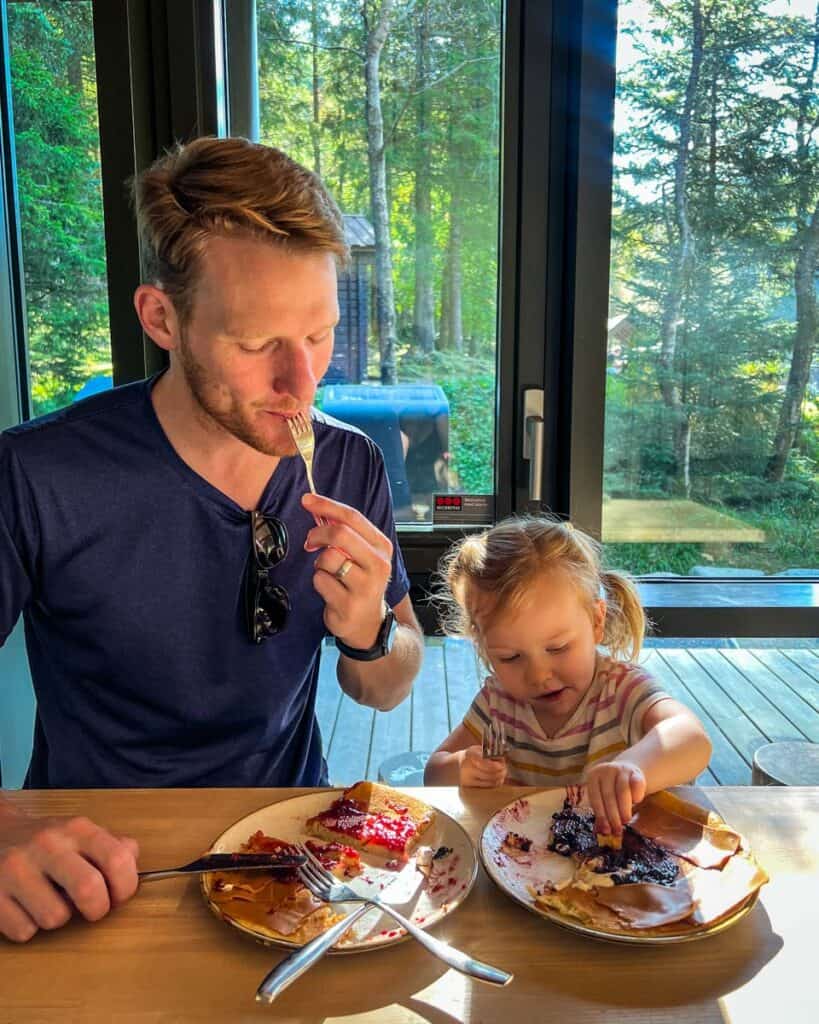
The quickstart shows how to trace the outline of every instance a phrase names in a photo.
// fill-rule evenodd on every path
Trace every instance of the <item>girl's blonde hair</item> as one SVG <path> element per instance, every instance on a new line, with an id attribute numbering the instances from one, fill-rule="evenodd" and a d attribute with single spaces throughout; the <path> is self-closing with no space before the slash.
<path id="1" fill-rule="evenodd" d="M 237 234 L 276 244 L 294 251 L 317 252 L 326 251 L 334 255 L 339 265 L 344 265 L 349 257 L 341 213 L 318 176 L 279 150 L 243 139 L 202 137 L 170 150 L 133 180 L 133 195 L 140 235 L 144 281 L 161 287 L 171 298 L 182 327 L 190 320 L 202 254 L 210 237 Z"/>
<path id="2" fill-rule="evenodd" d="M 591 615 L 594 603 L 602 598 L 607 603 L 603 642 L 613 656 L 634 659 L 639 655 L 646 628 L 646 618 L 634 583 L 623 573 L 601 569 L 601 546 L 591 537 L 567 523 L 545 515 L 508 518 L 480 534 L 465 537 L 444 556 L 439 571 L 440 588 L 436 596 L 444 630 L 449 635 L 475 640 L 482 657 L 487 660 L 481 641 L 480 623 L 476 619 L 479 604 L 481 617 L 499 607 L 515 609 L 524 603 L 534 580 L 547 573 L 560 572 L 577 588 Z"/>

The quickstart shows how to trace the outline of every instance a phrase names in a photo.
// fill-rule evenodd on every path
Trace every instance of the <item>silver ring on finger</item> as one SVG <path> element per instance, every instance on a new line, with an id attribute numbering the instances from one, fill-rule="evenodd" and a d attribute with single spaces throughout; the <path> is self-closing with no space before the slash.
<path id="1" fill-rule="evenodd" d="M 342 583 L 354 564 L 353 560 L 349 558 L 346 558 L 334 574 L 335 579 Z"/>

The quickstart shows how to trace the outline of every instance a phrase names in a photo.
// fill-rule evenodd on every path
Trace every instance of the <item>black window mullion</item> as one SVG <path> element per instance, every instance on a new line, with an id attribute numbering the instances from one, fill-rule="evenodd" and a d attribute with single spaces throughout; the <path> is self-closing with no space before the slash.
<path id="1" fill-rule="evenodd" d="M 6 3 L 0 4 L 0 202 L 2 206 L 2 243 L 0 247 L 0 271 L 4 276 L 1 300 L 3 304 L 0 321 L 8 333 L 10 344 L 7 356 L 12 365 L 13 381 L 8 387 L 9 402 L 15 400 L 16 410 L 2 410 L 4 420 L 14 422 L 31 418 L 31 407 L 28 382 L 28 367 L 24 278 L 18 202 L 8 29 Z M 5 421 L 4 426 L 12 425 Z"/>
<path id="2" fill-rule="evenodd" d="M 524 512 L 529 506 L 528 478 L 529 467 L 522 454 L 523 424 L 523 394 L 526 389 L 546 389 L 547 323 L 547 297 L 549 268 L 548 216 L 554 183 L 549 171 L 552 147 L 552 88 L 554 25 L 554 4 L 522 0 L 519 45 L 520 61 L 520 115 L 517 144 L 517 181 L 504 180 L 504 194 L 511 184 L 517 191 L 517 219 L 516 307 L 517 331 L 514 337 L 501 339 L 504 349 L 513 346 L 516 374 L 510 413 L 514 426 L 511 442 L 513 472 L 507 484 L 511 492 L 511 511 Z M 554 487 L 545 474 L 542 500 L 549 502 Z M 544 456 L 551 443 L 548 425 L 544 432 Z M 545 420 L 551 409 L 544 409 Z"/>
<path id="3" fill-rule="evenodd" d="M 129 14 L 127 0 L 111 0 L 105 3 L 93 3 L 93 16 L 101 160 L 102 195 L 104 216 L 110 327 L 114 383 L 118 385 L 143 378 L 146 370 L 146 343 L 133 309 L 132 296 L 140 278 L 139 257 L 136 228 L 127 198 L 126 180 L 134 173 L 137 142 L 135 137 L 136 121 L 133 115 L 131 69 L 129 54 Z"/>
<path id="4" fill-rule="evenodd" d="M 519 466 L 517 437 L 520 429 L 516 413 L 517 373 L 517 340 L 519 332 L 519 301 L 521 137 L 521 112 L 524 69 L 522 46 L 522 0 L 507 0 L 504 13 L 501 106 L 502 129 L 501 150 L 501 185 L 499 231 L 499 277 L 497 359 L 497 382 L 495 412 L 495 476 L 496 518 L 507 516 L 513 511 L 514 475 Z"/>
<path id="5" fill-rule="evenodd" d="M 577 64 L 578 91 L 577 96 L 576 168 L 572 302 L 567 321 L 571 342 L 571 363 L 572 367 L 570 427 L 566 441 L 570 456 L 568 503 L 572 520 L 600 539 L 602 514 L 607 324 L 611 230 L 613 138 L 617 20 L 617 0 L 585 0 Z"/>
<path id="6" fill-rule="evenodd" d="M 126 182 L 174 143 L 203 134 L 216 134 L 219 126 L 219 98 L 215 63 L 217 23 L 213 13 L 216 0 L 94 0 L 93 6 L 98 95 L 112 358 L 116 385 L 139 379 L 167 365 L 166 354 L 143 336 L 133 308 L 132 295 L 140 279 L 138 238 Z"/>

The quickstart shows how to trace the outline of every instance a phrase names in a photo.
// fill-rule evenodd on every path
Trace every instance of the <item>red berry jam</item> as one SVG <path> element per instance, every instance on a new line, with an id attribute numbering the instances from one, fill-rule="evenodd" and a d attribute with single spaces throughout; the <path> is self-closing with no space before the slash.
<path id="1" fill-rule="evenodd" d="M 325 811 L 315 817 L 328 830 L 349 836 L 365 846 L 380 846 L 388 850 L 402 852 L 406 849 L 407 844 L 417 833 L 417 826 L 411 816 L 408 808 L 400 805 L 390 805 L 391 814 L 380 813 L 376 814 L 369 813 L 364 806 L 355 801 L 345 798 L 339 798 Z"/>

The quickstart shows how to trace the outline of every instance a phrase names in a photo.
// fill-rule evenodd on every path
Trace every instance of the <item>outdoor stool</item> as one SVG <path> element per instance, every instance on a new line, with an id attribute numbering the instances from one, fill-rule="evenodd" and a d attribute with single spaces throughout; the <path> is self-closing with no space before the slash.
<path id="1" fill-rule="evenodd" d="M 752 784 L 770 786 L 819 786 L 819 744 L 806 741 L 780 741 L 762 745 L 754 753 L 752 773 Z"/>
<path id="2" fill-rule="evenodd" d="M 423 774 L 426 763 L 430 756 L 431 752 L 425 751 L 407 751 L 390 757 L 384 760 L 379 767 L 378 774 L 378 781 L 391 786 L 424 786 Z"/>

